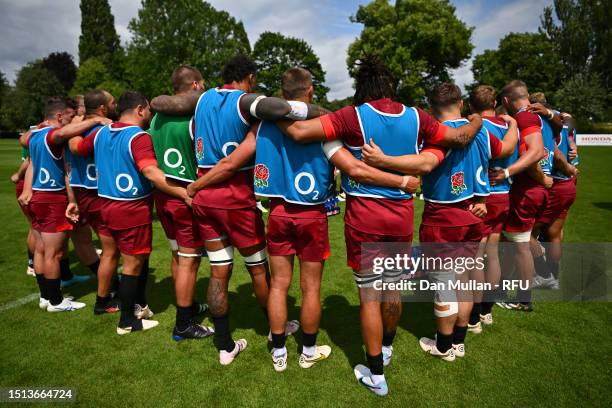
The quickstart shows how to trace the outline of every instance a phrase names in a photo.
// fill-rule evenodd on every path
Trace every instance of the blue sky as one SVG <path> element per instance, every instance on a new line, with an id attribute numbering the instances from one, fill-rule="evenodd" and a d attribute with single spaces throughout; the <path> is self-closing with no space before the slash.
<path id="1" fill-rule="evenodd" d="M 353 93 L 352 82 L 347 73 L 345 60 L 347 47 L 360 33 L 362 26 L 349 22 L 349 17 L 356 12 L 359 4 L 365 4 L 369 1 L 345 0 L 208 0 L 216 8 L 225 10 L 243 22 L 252 45 L 261 33 L 267 31 L 279 31 L 284 34 L 302 38 L 311 44 L 327 73 L 327 85 L 330 89 L 329 99 L 342 98 Z M 16 71 L 26 62 L 43 57 L 52 51 L 67 51 L 77 57 L 80 28 L 79 0 L 22 0 L 18 1 L 0 0 L 0 37 L 4 40 L 0 44 L 0 69 L 13 82 Z M 471 41 L 476 45 L 473 56 L 489 48 L 495 48 L 501 38 L 510 32 L 537 31 L 540 16 L 545 5 L 551 4 L 553 0 L 451 0 L 457 9 L 457 16 L 468 25 L 476 27 Z M 130 19 L 136 16 L 140 4 L 140 0 L 109 0 L 115 19 L 117 30 L 123 42 L 128 42 L 130 34 L 127 28 Z M 472 82 L 471 61 L 467 61 L 463 66 L 453 72 L 454 80 L 461 85 Z M 49 23 L 44 31 L 31 29 L 33 22 Z"/>

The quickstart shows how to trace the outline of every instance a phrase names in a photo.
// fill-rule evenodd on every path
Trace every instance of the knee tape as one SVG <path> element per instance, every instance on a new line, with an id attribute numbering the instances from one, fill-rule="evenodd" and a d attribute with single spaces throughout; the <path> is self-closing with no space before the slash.
<path id="1" fill-rule="evenodd" d="M 249 256 L 244 256 L 244 261 L 247 267 L 259 265 L 265 263 L 267 260 L 267 255 L 266 250 L 265 248 Z"/>
<path id="2" fill-rule="evenodd" d="M 458 313 L 458 302 L 443 302 L 436 300 L 434 303 L 434 313 L 436 317 L 448 317 L 454 315 Z"/>
<path id="3" fill-rule="evenodd" d="M 207 251 L 208 256 L 211 266 L 229 265 L 233 263 L 233 254 L 234 250 L 233 246 L 228 246 L 222 249 L 214 251 Z"/>
<path id="4" fill-rule="evenodd" d="M 517 242 L 519 243 L 530 242 L 531 235 L 531 231 L 519 232 L 513 232 L 503 231 L 503 233 L 507 240 L 511 242 Z"/>

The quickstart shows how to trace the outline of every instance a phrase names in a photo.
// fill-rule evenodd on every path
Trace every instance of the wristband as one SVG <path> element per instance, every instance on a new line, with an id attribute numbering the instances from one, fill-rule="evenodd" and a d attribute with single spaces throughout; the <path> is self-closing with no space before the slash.
<path id="1" fill-rule="evenodd" d="M 410 176 L 406 175 L 405 175 L 403 176 L 402 177 L 402 182 L 400 188 L 401 190 L 405 190 L 409 182 Z"/>
<path id="2" fill-rule="evenodd" d="M 267 97 L 263 95 L 259 95 L 251 105 L 249 111 L 252 117 L 260 119 L 257 115 L 256 112 L 256 108 L 261 99 L 265 98 Z"/>
<path id="3" fill-rule="evenodd" d="M 286 118 L 294 120 L 303 120 L 307 118 L 308 111 L 308 107 L 306 103 L 299 101 L 287 101 L 291 107 L 291 111 L 286 115 Z"/>
<path id="4" fill-rule="evenodd" d="M 503 170 L 505 178 L 506 179 L 508 179 L 510 176 L 508 168 L 504 168 Z"/>

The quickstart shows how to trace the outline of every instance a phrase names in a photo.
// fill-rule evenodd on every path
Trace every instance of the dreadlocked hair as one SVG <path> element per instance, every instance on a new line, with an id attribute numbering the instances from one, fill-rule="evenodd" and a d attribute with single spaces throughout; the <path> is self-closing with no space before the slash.
<path id="1" fill-rule="evenodd" d="M 383 98 L 395 98 L 397 83 L 393 75 L 386 65 L 382 62 L 378 56 L 374 54 L 367 54 L 354 62 L 357 67 L 355 75 L 355 87 L 354 104 L 359 105 L 371 101 Z"/>

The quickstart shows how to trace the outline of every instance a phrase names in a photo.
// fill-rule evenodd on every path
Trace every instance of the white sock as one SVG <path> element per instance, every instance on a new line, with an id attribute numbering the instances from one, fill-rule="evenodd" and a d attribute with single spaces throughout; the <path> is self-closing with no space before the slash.
<path id="1" fill-rule="evenodd" d="M 310 357 L 315 355 L 316 350 L 316 345 L 313 345 L 313 346 L 306 347 L 308 346 L 303 346 L 302 354 L 306 355 Z"/>
<path id="2" fill-rule="evenodd" d="M 371 377 L 374 384 L 378 384 L 384 381 L 385 381 L 385 377 L 383 373 L 383 375 L 375 375 L 373 373 Z"/>
<path id="3" fill-rule="evenodd" d="M 288 353 L 286 347 L 281 347 L 283 348 L 273 348 L 272 352 L 274 357 L 279 357 Z"/>
<path id="4" fill-rule="evenodd" d="M 391 347 L 383 346 L 382 345 L 382 349 L 383 353 L 387 354 L 391 354 L 392 353 L 392 349 Z"/>

